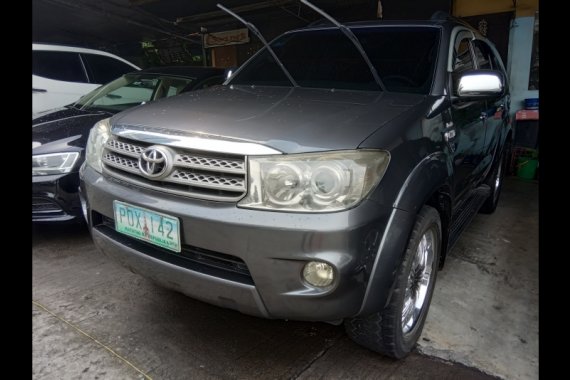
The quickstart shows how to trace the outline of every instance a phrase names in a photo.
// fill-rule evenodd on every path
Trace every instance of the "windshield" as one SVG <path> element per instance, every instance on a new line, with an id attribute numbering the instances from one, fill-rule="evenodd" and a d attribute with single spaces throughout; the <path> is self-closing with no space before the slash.
<path id="1" fill-rule="evenodd" d="M 283 35 L 271 43 L 276 54 L 298 84 L 302 87 L 379 91 L 380 90 L 363 58 L 348 38 L 339 29 L 323 29 L 317 30 L 294 32 Z M 440 32 L 438 28 L 428 27 L 385 27 L 350 28 L 358 38 L 388 91 L 421 93 L 425 94 L 430 91 L 433 78 Z M 291 86 L 289 82 L 265 48 L 236 74 L 229 84 L 280 86 Z"/>
<path id="2" fill-rule="evenodd" d="M 73 106 L 82 109 L 99 109 L 114 112 L 119 112 L 128 108 L 161 98 L 175 95 L 184 91 L 194 79 L 192 78 L 187 78 L 163 76 L 156 74 L 127 74 L 111 82 L 92 91 L 78 100 Z"/>

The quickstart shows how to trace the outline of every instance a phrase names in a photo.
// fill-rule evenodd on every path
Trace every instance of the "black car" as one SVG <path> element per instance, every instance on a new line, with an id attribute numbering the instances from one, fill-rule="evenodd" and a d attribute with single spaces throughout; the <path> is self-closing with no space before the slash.
<path id="1" fill-rule="evenodd" d="M 32 120 L 32 222 L 58 222 L 74 220 L 82 221 L 78 189 L 79 183 L 78 170 L 84 160 L 85 147 L 90 130 L 94 124 L 119 112 L 158 99 L 168 97 L 192 90 L 203 89 L 223 82 L 225 78 L 225 70 L 220 68 L 210 68 L 177 66 L 153 68 L 127 74 L 111 82 L 92 91 L 71 105 L 37 114 Z"/>

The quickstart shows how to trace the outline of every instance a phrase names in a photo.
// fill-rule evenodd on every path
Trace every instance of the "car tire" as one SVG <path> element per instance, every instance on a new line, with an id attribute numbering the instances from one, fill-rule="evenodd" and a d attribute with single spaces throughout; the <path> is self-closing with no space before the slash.
<path id="1" fill-rule="evenodd" d="M 347 319 L 344 323 L 346 331 L 351 339 L 362 346 L 390 357 L 399 359 L 408 355 L 415 346 L 421 334 L 430 304 L 437 275 L 441 246 L 441 223 L 439 214 L 435 208 L 424 205 L 418 215 L 408 243 L 404 258 L 395 280 L 394 290 L 388 303 L 382 311 L 366 316 Z"/>
<path id="2" fill-rule="evenodd" d="M 479 212 L 485 214 L 491 214 L 495 211 L 498 204 L 499 199 L 503 184 L 504 177 L 505 171 L 507 167 L 506 164 L 508 159 L 508 155 L 510 150 L 506 145 L 498 162 L 495 166 L 490 176 L 486 183 L 491 189 L 489 196 L 480 208 Z"/>

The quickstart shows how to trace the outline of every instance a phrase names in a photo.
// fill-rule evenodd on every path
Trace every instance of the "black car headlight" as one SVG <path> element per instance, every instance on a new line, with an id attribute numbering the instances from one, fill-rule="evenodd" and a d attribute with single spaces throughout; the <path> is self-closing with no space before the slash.
<path id="1" fill-rule="evenodd" d="M 69 173 L 74 167 L 79 157 L 79 152 L 66 152 L 64 153 L 57 153 L 36 155 L 32 155 L 32 176 L 52 175 Z"/>

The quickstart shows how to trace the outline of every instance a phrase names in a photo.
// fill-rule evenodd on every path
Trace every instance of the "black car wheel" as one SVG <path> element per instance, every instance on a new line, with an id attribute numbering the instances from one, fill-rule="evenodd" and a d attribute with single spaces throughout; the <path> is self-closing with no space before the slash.
<path id="1" fill-rule="evenodd" d="M 351 318 L 345 321 L 345 327 L 348 334 L 355 342 L 372 350 L 394 358 L 402 358 L 409 354 L 414 347 L 422 331 L 429 307 L 437 274 L 441 245 L 441 224 L 439 214 L 435 209 L 429 206 L 424 206 L 418 215 L 406 250 L 404 259 L 396 278 L 395 288 L 388 304 L 383 311 L 364 317 Z"/>

